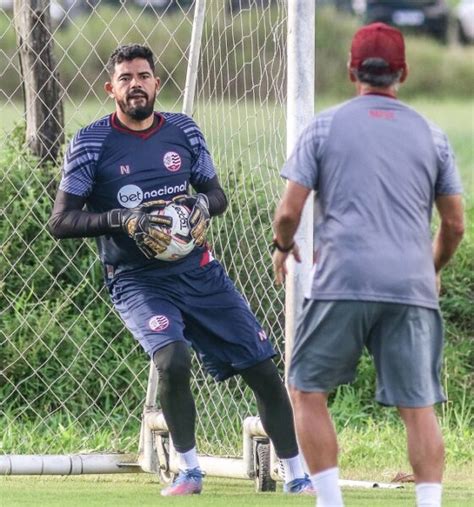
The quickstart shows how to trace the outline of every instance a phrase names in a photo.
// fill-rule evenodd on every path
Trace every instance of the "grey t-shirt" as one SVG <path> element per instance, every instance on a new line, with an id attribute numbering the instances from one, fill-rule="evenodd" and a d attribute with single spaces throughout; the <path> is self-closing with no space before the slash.
<path id="1" fill-rule="evenodd" d="M 380 301 L 409 304 L 431 308 L 438 308 L 430 224 L 434 199 L 441 194 L 461 194 L 462 189 L 452 150 L 444 133 L 414 110 L 397 100 L 384 95 L 363 95 L 319 114 L 303 132 L 281 173 L 283 177 L 316 191 L 320 213 L 315 225 L 315 262 L 312 272 L 312 283 L 305 297 L 323 300 L 353 300 Z"/>

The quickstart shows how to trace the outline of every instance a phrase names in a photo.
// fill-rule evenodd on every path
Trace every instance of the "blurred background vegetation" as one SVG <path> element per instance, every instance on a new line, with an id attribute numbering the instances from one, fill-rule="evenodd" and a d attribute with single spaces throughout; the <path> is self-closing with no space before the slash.
<path id="1" fill-rule="evenodd" d="M 174 9 L 166 13 L 167 31 L 156 29 L 156 17 L 162 15 L 159 11 L 141 8 L 133 4 L 127 7 L 127 15 L 116 16 L 116 9 L 111 5 L 102 3 L 95 8 L 93 17 L 89 11 L 78 11 L 72 19 L 57 26 L 54 34 L 56 58 L 62 83 L 70 97 L 83 97 L 90 88 L 99 96 L 103 95 L 102 86 L 105 79 L 104 64 L 125 33 L 129 42 L 144 42 L 144 33 L 148 44 L 157 52 L 158 48 L 167 48 L 158 61 L 157 74 L 170 84 L 162 90 L 170 99 L 180 93 L 176 84 L 185 82 L 186 62 L 182 60 L 177 61 L 176 57 L 188 43 L 190 35 L 190 25 L 182 22 L 182 12 Z M 410 78 L 403 88 L 403 96 L 428 95 L 433 98 L 452 96 L 463 98 L 472 97 L 472 85 L 474 81 L 474 46 L 462 46 L 454 41 L 446 46 L 431 38 L 423 36 L 409 35 L 407 42 L 407 55 L 411 70 Z M 318 9 L 316 28 L 316 90 L 319 95 L 344 96 L 352 91 L 345 69 L 352 34 L 362 21 L 358 16 L 324 5 Z M 268 79 L 272 78 L 272 69 L 261 69 L 258 60 L 249 57 L 257 51 L 271 50 L 271 45 L 265 44 L 269 27 L 263 23 L 251 28 L 253 20 L 252 10 L 248 10 L 238 17 L 238 26 L 226 26 L 233 21 L 228 11 L 221 11 L 221 17 L 228 17 L 225 23 L 208 22 L 205 27 L 206 32 L 227 30 L 235 35 L 252 33 L 252 37 L 235 38 L 236 43 L 241 45 L 241 56 L 234 60 L 230 73 L 240 79 L 252 79 L 257 83 L 261 72 L 270 72 Z M 11 20 L 12 12 L 3 10 L 0 19 L 0 32 L 2 40 L 2 50 L 0 54 L 0 88 L 4 97 L 21 99 L 21 82 L 14 29 Z M 202 74 L 219 83 L 218 72 L 212 60 L 204 58 L 201 64 Z M 227 40 L 225 36 L 212 38 L 215 54 L 227 51 Z M 251 83 L 242 83 L 233 89 L 234 96 L 241 96 L 242 90 L 252 90 Z M 238 73 L 242 61 L 253 62 L 252 72 Z M 285 58 L 285 54 L 275 54 L 275 74 L 280 67 L 278 59 Z M 275 24 L 275 31 L 284 29 L 283 25 Z M 227 83 L 222 83 L 223 92 Z M 227 95 L 231 95 L 232 91 L 226 90 Z"/>
<path id="2" fill-rule="evenodd" d="M 10 403 L 0 422 L 0 450 L 11 452 L 74 452 L 80 450 L 135 450 L 146 380 L 144 357 L 111 309 L 102 284 L 102 276 L 92 241 L 56 241 L 44 230 L 60 171 L 58 165 L 40 166 L 25 148 L 21 82 L 11 10 L 0 10 L 0 112 L 6 135 L 0 139 L 0 201 L 5 204 L 0 229 L 2 239 L 0 309 L 4 309 L 0 339 L 0 399 Z M 284 51 L 277 51 L 267 38 L 270 25 L 277 40 L 286 26 L 273 22 L 279 13 L 269 10 L 267 22 L 254 26 L 253 10 L 244 10 L 236 22 L 230 14 L 235 5 L 229 1 L 229 10 L 219 13 L 219 22 L 205 22 L 211 46 L 203 53 L 200 74 L 215 85 L 212 98 L 224 97 L 218 104 L 205 103 L 201 126 L 207 137 L 212 133 L 211 148 L 232 203 L 227 214 L 213 221 L 211 233 L 218 258 L 222 259 L 263 322 L 283 292 L 273 286 L 269 255 L 255 267 L 258 278 L 246 277 L 245 264 L 256 263 L 251 254 L 256 245 L 243 242 L 249 230 L 261 238 L 272 239 L 268 217 L 273 212 L 263 193 L 254 191 L 243 155 L 235 147 L 248 147 L 260 134 L 265 154 L 273 148 L 276 135 L 285 130 L 283 111 L 280 125 L 268 125 L 260 111 L 250 123 L 244 100 L 236 104 L 248 90 L 255 102 L 255 82 L 265 100 L 279 89 L 271 86 L 272 81 L 281 79 L 281 68 L 286 66 Z M 444 382 L 450 401 L 440 409 L 448 443 L 448 462 L 455 467 L 473 462 L 473 378 L 474 296 L 473 113 L 474 47 L 459 45 L 455 39 L 444 45 L 431 37 L 407 35 L 407 56 L 412 71 L 399 96 L 445 128 L 454 146 L 466 187 L 468 231 L 459 253 L 443 274 L 441 301 L 447 328 Z M 188 45 L 191 31 L 189 23 L 182 23 L 182 13 L 174 8 L 166 12 L 166 30 L 158 30 L 156 20 L 164 15 L 160 8 L 151 9 L 129 2 L 119 17 L 113 2 L 78 11 L 65 22 L 58 18 L 54 32 L 56 60 L 67 97 L 66 112 L 68 135 L 112 108 L 112 104 L 104 105 L 104 63 L 119 42 L 146 42 L 155 50 L 167 47 L 158 61 L 157 73 L 165 83 L 158 100 L 163 109 L 176 109 L 185 80 L 186 62 L 179 57 Z M 356 469 L 404 464 L 405 444 L 395 411 L 382 410 L 373 400 L 375 372 L 367 356 L 363 357 L 355 385 L 341 387 L 332 397 L 332 407 L 345 449 L 343 466 Z M 347 77 L 346 65 L 351 37 L 363 20 L 344 7 L 328 0 L 318 3 L 316 22 L 316 104 L 318 110 L 353 95 L 353 88 Z M 206 430 L 221 443 L 225 441 L 233 454 L 241 445 L 240 422 L 244 413 L 234 413 L 223 435 L 216 433 L 201 383 L 195 386 L 200 424 L 200 451 L 215 452 L 212 444 L 202 436 Z M 214 132 L 212 118 L 223 114 L 222 109 L 230 110 L 231 141 L 223 132 Z M 227 383 L 216 413 L 224 413 L 235 395 L 236 380 Z M 212 55 L 227 54 L 230 39 L 235 50 L 223 74 Z M 275 188 L 281 184 L 277 167 L 269 167 Z M 243 390 L 242 397 L 251 403 L 251 413 L 257 412 L 250 392 Z M 224 164 L 226 150 L 237 152 L 230 165 Z M 284 317 L 280 314 L 274 323 L 277 336 Z M 282 97 L 278 97 L 268 108 L 281 109 Z M 11 397 L 12 387 L 21 386 L 21 397 Z M 386 448 L 384 454 L 371 455 L 378 445 Z M 199 100 L 206 101 L 206 87 L 201 88 Z M 96 366 L 100 364 L 104 376 L 97 376 Z M 248 204 L 244 216 L 240 203 Z M 8 419 L 22 424 L 8 425 Z M 66 403 L 70 412 L 61 412 Z"/>

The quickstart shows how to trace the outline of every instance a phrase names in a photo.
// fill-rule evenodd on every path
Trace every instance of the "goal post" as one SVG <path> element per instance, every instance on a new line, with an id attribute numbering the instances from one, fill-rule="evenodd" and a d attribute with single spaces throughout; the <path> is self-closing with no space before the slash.
<path id="1" fill-rule="evenodd" d="M 289 158 L 299 136 L 314 115 L 315 83 L 315 2 L 309 0 L 288 3 L 288 39 L 287 118 L 286 122 L 287 130 L 286 145 Z M 313 257 L 313 204 L 312 199 L 308 198 L 303 211 L 299 227 L 295 235 L 295 241 L 300 246 L 301 263 L 296 263 L 291 255 L 287 262 L 288 275 L 286 280 L 285 317 L 285 374 L 286 374 L 293 345 L 297 312 L 302 306 L 305 287 L 309 280 Z"/>
<path id="2" fill-rule="evenodd" d="M 194 14 L 191 39 L 189 47 L 189 52 L 185 86 L 184 89 L 182 113 L 192 116 L 193 111 L 194 101 L 197 81 L 202 35 L 204 25 L 206 6 L 206 0 L 195 0 Z"/>

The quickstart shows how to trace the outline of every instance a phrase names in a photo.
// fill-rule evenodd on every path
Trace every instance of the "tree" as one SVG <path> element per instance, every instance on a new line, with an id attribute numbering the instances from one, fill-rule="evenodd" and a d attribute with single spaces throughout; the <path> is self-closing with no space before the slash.
<path id="1" fill-rule="evenodd" d="M 62 90 L 53 55 L 53 44 L 50 10 L 50 0 L 14 0 L 14 16 L 19 52 L 26 117 L 26 141 L 33 153 L 43 161 L 57 159 L 64 139 L 64 117 L 62 99 Z"/>

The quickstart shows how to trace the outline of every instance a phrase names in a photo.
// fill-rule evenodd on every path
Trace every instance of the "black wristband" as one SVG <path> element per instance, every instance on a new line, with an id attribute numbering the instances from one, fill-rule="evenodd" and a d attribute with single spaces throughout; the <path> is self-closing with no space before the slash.
<path id="1" fill-rule="evenodd" d="M 294 244 L 294 240 L 289 247 L 282 247 L 278 242 L 276 238 L 274 238 L 272 243 L 272 247 L 274 251 L 275 249 L 283 253 L 287 253 L 291 251 L 293 249 L 295 242 Z"/>
<path id="2" fill-rule="evenodd" d="M 122 227 L 122 210 L 120 209 L 113 209 L 107 212 L 107 224 L 112 232 L 113 231 L 123 228 Z"/>

